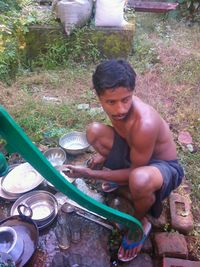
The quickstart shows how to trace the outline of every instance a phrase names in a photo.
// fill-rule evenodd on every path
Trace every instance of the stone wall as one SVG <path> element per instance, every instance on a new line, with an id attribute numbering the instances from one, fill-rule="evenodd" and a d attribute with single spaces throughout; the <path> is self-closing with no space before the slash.
<path id="1" fill-rule="evenodd" d="M 102 57 L 111 58 L 126 58 L 132 52 L 132 48 L 133 40 L 135 29 L 135 23 L 133 22 L 123 27 L 92 27 L 87 29 L 82 38 L 84 38 L 84 43 L 86 43 L 86 48 L 88 41 L 92 42 L 99 50 Z M 59 23 L 55 26 L 34 25 L 29 27 L 29 31 L 26 35 L 26 45 L 27 59 L 31 60 L 37 57 L 41 53 L 45 53 L 47 50 L 47 45 L 53 43 L 56 39 L 61 37 L 66 38 L 66 42 L 69 40 L 70 36 L 67 36 L 64 32 L 62 27 Z"/>

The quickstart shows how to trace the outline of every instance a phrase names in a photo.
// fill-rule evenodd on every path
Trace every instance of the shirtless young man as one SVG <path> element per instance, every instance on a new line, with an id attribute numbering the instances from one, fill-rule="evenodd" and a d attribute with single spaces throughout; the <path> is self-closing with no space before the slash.
<path id="1" fill-rule="evenodd" d="M 90 162 L 90 167 L 79 167 L 68 165 L 72 172 L 70 177 L 89 177 L 104 180 L 104 187 L 117 183 L 122 185 L 127 185 L 130 191 L 135 212 L 134 216 L 140 220 L 143 226 L 145 234 L 149 231 L 149 223 L 145 216 L 148 212 L 156 217 L 160 216 L 162 209 L 161 201 L 168 196 L 172 190 L 179 186 L 184 175 L 183 170 L 177 159 L 176 145 L 173 140 L 169 127 L 154 108 L 145 103 L 137 97 L 133 95 L 136 75 L 130 64 L 123 60 L 108 60 L 98 65 L 93 76 L 93 84 L 100 102 L 112 123 L 112 127 L 107 125 L 95 122 L 88 126 L 87 131 L 87 138 L 89 143 L 94 147 L 99 155 Z M 118 258 L 123 261 L 128 261 L 133 259 L 141 249 L 141 245 L 137 247 L 126 249 L 122 243 L 118 253 Z M 103 162 L 103 165 L 110 169 L 94 170 L 95 165 Z"/>

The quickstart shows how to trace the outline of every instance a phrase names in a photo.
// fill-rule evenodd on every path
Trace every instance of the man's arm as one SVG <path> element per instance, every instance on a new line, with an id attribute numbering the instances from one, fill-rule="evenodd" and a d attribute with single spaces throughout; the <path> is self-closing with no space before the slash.
<path id="1" fill-rule="evenodd" d="M 126 184 L 128 181 L 129 176 L 131 169 L 131 168 L 116 170 L 110 170 L 106 169 L 100 170 L 93 170 L 87 167 L 77 166 L 70 165 L 66 165 L 66 167 L 70 169 L 72 171 L 65 174 L 71 178 L 76 178 L 81 177 L 98 179 L 107 181 L 111 181 L 116 182 L 122 184 Z"/>
<path id="2" fill-rule="evenodd" d="M 134 169 L 139 167 L 146 166 L 152 157 L 153 154 L 155 149 L 155 145 L 157 137 L 158 131 L 158 125 L 151 122 L 144 122 L 137 130 L 137 132 L 132 131 L 132 134 L 130 142 L 131 143 L 130 147 L 131 147 L 130 155 L 131 163 L 132 163 L 131 168 Z"/>

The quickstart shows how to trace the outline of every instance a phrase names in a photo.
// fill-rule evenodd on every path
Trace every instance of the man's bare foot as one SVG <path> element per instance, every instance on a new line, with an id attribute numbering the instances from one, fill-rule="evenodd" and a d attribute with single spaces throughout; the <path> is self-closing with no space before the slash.
<path id="1" fill-rule="evenodd" d="M 141 221 L 142 223 L 144 234 L 144 236 L 141 242 L 134 242 L 133 240 L 129 240 L 125 237 L 119 249 L 118 254 L 118 258 L 120 261 L 127 262 L 132 260 L 135 258 L 142 248 L 143 245 L 151 230 L 151 223 L 145 218 Z"/>

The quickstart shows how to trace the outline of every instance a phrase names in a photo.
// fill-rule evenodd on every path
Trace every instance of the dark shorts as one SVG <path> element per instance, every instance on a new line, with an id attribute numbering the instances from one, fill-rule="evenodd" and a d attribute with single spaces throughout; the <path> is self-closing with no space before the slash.
<path id="1" fill-rule="evenodd" d="M 162 188 L 155 192 L 156 200 L 149 212 L 153 216 L 157 218 L 159 217 L 162 211 L 162 200 L 168 197 L 172 190 L 173 190 L 179 186 L 184 176 L 184 171 L 178 160 L 173 160 L 167 161 L 163 160 L 151 159 L 147 165 L 148 166 L 154 166 L 159 170 L 162 175 L 163 179 L 163 183 Z M 129 168 L 131 166 L 130 155 L 130 149 L 125 139 L 121 138 L 116 132 L 115 134 L 113 146 L 104 165 L 104 166 L 113 170 Z"/>

